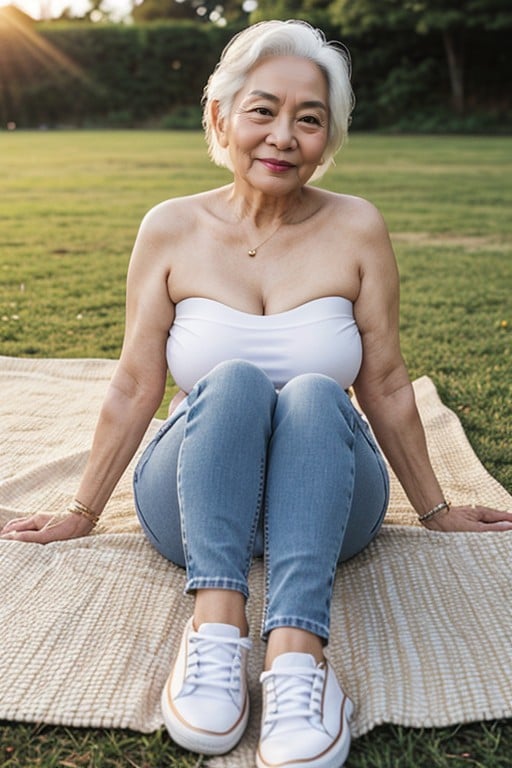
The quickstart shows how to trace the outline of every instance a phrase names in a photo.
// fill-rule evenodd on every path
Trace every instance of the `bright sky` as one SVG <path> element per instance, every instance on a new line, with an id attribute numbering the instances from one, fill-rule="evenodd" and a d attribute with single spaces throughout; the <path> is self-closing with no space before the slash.
<path id="1" fill-rule="evenodd" d="M 90 5 L 89 0 L 0 0 L 0 6 L 11 5 L 15 5 L 22 10 L 35 18 L 49 18 L 59 16 L 66 7 L 71 7 L 74 15 L 82 15 L 89 9 Z M 103 7 L 107 10 L 111 9 L 115 14 L 115 19 L 120 19 L 127 15 L 131 8 L 131 4 L 130 0 L 104 0 Z"/>
<path id="2" fill-rule="evenodd" d="M 15 5 L 35 19 L 48 19 L 60 16 L 64 9 L 71 8 L 72 15 L 83 16 L 91 7 L 89 0 L 0 0 L 0 7 L 8 5 Z M 131 11 L 134 0 L 103 0 L 102 9 L 115 21 L 125 20 Z M 257 8 L 257 0 L 244 0 L 242 7 L 248 14 Z M 143 0 L 135 0 L 136 4 Z M 175 0 L 180 3 L 184 0 Z"/>

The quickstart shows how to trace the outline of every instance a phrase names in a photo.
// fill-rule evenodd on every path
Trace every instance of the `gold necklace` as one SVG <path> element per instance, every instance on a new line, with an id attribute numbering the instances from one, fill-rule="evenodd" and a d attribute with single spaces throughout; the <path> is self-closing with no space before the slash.
<path id="1" fill-rule="evenodd" d="M 258 250 L 272 238 L 277 232 L 280 228 L 283 222 L 280 222 L 277 227 L 277 228 L 272 231 L 265 239 L 256 246 L 252 248 L 249 248 L 247 252 L 249 257 L 255 257 Z"/>

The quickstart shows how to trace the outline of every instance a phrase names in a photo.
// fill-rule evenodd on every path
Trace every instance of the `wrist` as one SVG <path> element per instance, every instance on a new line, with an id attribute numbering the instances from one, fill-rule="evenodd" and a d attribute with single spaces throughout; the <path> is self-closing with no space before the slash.
<path id="1" fill-rule="evenodd" d="M 66 510 L 67 512 L 81 517 L 89 521 L 94 528 L 100 518 L 100 513 L 94 511 L 90 508 L 75 498 L 68 506 Z"/>
<path id="2" fill-rule="evenodd" d="M 418 519 L 421 524 L 424 524 L 428 521 L 432 520 L 437 517 L 442 513 L 446 514 L 450 510 L 451 504 L 444 499 L 443 500 L 426 512 L 424 514 L 418 515 Z"/>

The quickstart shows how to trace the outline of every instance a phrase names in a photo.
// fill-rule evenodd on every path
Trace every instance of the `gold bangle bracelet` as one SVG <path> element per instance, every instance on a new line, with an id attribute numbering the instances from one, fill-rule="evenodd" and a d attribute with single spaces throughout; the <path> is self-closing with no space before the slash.
<path id="1" fill-rule="evenodd" d="M 418 517 L 420 523 L 427 521 L 435 516 L 440 512 L 444 510 L 448 512 L 450 508 L 450 502 L 444 500 L 431 509 L 431 510 L 424 514 Z"/>
<path id="2" fill-rule="evenodd" d="M 67 512 L 81 516 L 85 518 L 91 522 L 95 526 L 99 519 L 100 515 L 76 499 L 74 499 L 67 508 Z"/>

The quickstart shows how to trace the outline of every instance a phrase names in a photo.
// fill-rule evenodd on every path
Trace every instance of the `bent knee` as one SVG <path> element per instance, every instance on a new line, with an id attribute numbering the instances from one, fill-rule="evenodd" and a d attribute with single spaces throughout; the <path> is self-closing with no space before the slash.
<path id="1" fill-rule="evenodd" d="M 340 417 L 352 432 L 355 427 L 356 421 L 355 410 L 348 395 L 336 380 L 323 374 L 309 373 L 300 375 L 289 381 L 280 392 L 275 416 L 279 420 L 291 415 L 297 423 L 315 424 L 322 430 L 328 430 L 337 426 L 340 422 Z"/>
<path id="2" fill-rule="evenodd" d="M 338 407 L 346 405 L 352 408 L 350 399 L 347 394 L 336 380 L 326 375 L 317 373 L 306 373 L 297 376 L 290 380 L 282 389 L 280 395 L 284 400 L 289 399 L 313 403 L 317 402 L 323 406 L 330 402 L 334 403 Z"/>
<path id="3" fill-rule="evenodd" d="M 252 363 L 242 359 L 229 359 L 218 364 L 203 378 L 210 382 L 219 380 L 225 385 L 233 380 L 236 384 L 251 385 L 258 384 L 269 385 L 273 388 L 272 382 L 261 368 Z"/>
<path id="4" fill-rule="evenodd" d="M 227 407 L 232 411 L 248 409 L 249 402 L 252 410 L 262 408 L 273 408 L 277 396 L 273 383 L 262 369 L 255 365 L 242 359 L 235 359 L 222 362 L 216 366 L 198 382 L 188 397 L 188 402 L 190 406 L 205 397 L 211 402 Z"/>

